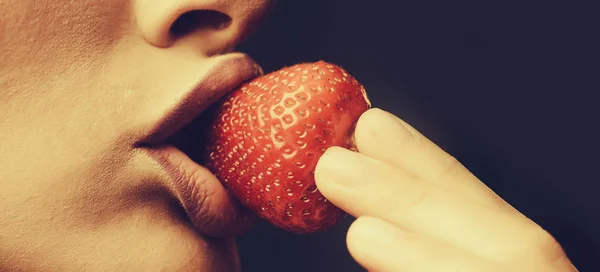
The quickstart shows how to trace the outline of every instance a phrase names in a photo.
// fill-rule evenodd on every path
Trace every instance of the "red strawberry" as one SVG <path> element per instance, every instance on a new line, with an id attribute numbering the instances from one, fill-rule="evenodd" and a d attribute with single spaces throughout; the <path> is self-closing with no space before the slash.
<path id="1" fill-rule="evenodd" d="M 315 186 L 314 170 L 319 158 L 328 147 L 337 146 L 354 149 L 353 134 L 356 121 L 370 106 L 364 87 L 343 69 L 335 65 L 320 61 L 315 63 L 298 64 L 263 76 L 243 85 L 225 98 L 224 103 L 216 108 L 216 115 L 211 124 L 212 132 L 208 140 L 207 165 L 241 203 L 258 214 L 262 218 L 283 229 L 298 233 L 307 233 L 325 230 L 338 222 L 345 213 L 327 201 Z"/>

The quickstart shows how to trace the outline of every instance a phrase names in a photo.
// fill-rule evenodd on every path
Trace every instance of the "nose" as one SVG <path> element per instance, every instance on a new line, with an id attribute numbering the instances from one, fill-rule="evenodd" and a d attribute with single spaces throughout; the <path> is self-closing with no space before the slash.
<path id="1" fill-rule="evenodd" d="M 272 5 L 273 0 L 135 0 L 135 17 L 142 36 L 149 43 L 158 47 L 171 47 L 178 43 L 191 43 L 208 55 L 221 53 L 230 50 L 237 44 L 258 28 Z"/>

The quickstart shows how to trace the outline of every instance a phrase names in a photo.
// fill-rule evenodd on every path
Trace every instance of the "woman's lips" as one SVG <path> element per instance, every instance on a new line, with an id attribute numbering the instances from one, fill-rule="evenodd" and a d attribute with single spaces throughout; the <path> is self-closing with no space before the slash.
<path id="1" fill-rule="evenodd" d="M 257 221 L 257 217 L 247 210 L 241 207 L 238 203 L 227 191 L 216 177 L 206 168 L 196 163 L 180 150 L 171 145 L 167 144 L 146 149 L 147 153 L 157 161 L 172 181 L 176 193 L 194 226 L 203 235 L 216 238 L 222 238 L 236 236 L 248 231 Z"/>
<path id="2" fill-rule="evenodd" d="M 137 145 L 159 164 L 171 181 L 174 192 L 186 211 L 193 224 L 200 233 L 206 236 L 220 238 L 235 236 L 250 229 L 257 220 L 255 216 L 240 206 L 236 200 L 231 196 L 216 177 L 206 168 L 193 161 L 187 153 L 166 142 L 191 123 L 207 108 L 226 94 L 243 83 L 261 74 L 262 70 L 254 61 L 244 54 L 236 53 L 217 57 L 217 64 L 211 68 L 210 72 L 198 82 L 195 88 L 184 94 L 175 107 L 161 118 L 147 136 Z M 187 145 L 201 145 L 201 139 L 188 139 Z"/>
<path id="3" fill-rule="evenodd" d="M 174 107 L 158 121 L 147 135 L 140 142 L 144 144 L 158 144 L 162 143 L 169 137 L 193 121 L 199 114 L 226 94 L 243 83 L 252 79 L 262 74 L 263 72 L 260 66 L 247 55 L 239 53 L 233 53 L 215 57 L 216 64 L 212 66 L 207 74 L 199 80 L 195 87 L 185 93 Z"/>

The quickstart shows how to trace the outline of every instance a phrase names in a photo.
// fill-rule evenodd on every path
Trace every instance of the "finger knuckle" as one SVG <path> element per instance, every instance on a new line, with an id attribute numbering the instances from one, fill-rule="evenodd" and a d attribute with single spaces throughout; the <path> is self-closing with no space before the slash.
<path id="1" fill-rule="evenodd" d="M 448 155 L 448 157 L 443 161 L 441 169 L 435 180 L 436 183 L 442 183 L 446 181 L 452 176 L 456 174 L 457 172 L 463 168 L 463 166 L 455 157 Z"/>
<path id="2" fill-rule="evenodd" d="M 431 192 L 431 187 L 426 185 L 424 182 L 419 181 L 412 183 L 412 187 L 407 190 L 406 198 L 404 200 L 403 207 L 405 211 L 409 211 L 414 209 L 422 204 L 427 199 Z"/>
<path id="3" fill-rule="evenodd" d="M 550 233 L 538 226 L 526 227 L 519 237 L 521 242 L 513 244 L 513 247 L 507 260 L 512 262 L 521 263 L 536 261 L 536 263 L 545 264 L 552 266 L 565 260 L 566 256 L 561 246 L 555 238 Z"/>
<path id="4" fill-rule="evenodd" d="M 558 241 L 549 232 L 545 230 L 540 228 L 536 233 L 534 237 L 534 241 L 533 246 L 535 251 L 533 252 L 538 252 L 541 258 L 546 262 L 550 264 L 556 264 L 561 262 L 566 259 L 566 255 L 562 247 Z"/>
<path id="5" fill-rule="evenodd" d="M 427 140 L 423 137 L 419 135 L 413 134 L 415 133 L 410 133 L 411 137 L 409 137 L 405 138 L 404 143 L 401 143 L 406 147 L 404 148 L 412 150 L 412 152 L 426 152 L 427 150 Z"/>

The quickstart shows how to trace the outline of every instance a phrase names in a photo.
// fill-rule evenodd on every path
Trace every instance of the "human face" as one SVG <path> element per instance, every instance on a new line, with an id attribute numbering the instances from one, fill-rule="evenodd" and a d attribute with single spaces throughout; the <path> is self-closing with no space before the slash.
<path id="1" fill-rule="evenodd" d="M 256 74 L 259 69 L 244 55 L 232 53 L 234 46 L 249 35 L 263 19 L 271 4 L 269 0 L 65 0 L 44 1 L 23 0 L 0 0 L 0 270 L 51 271 L 237 271 L 239 267 L 233 236 L 248 228 L 252 220 L 239 209 L 213 175 L 176 149 L 160 144 L 228 91 Z"/>

